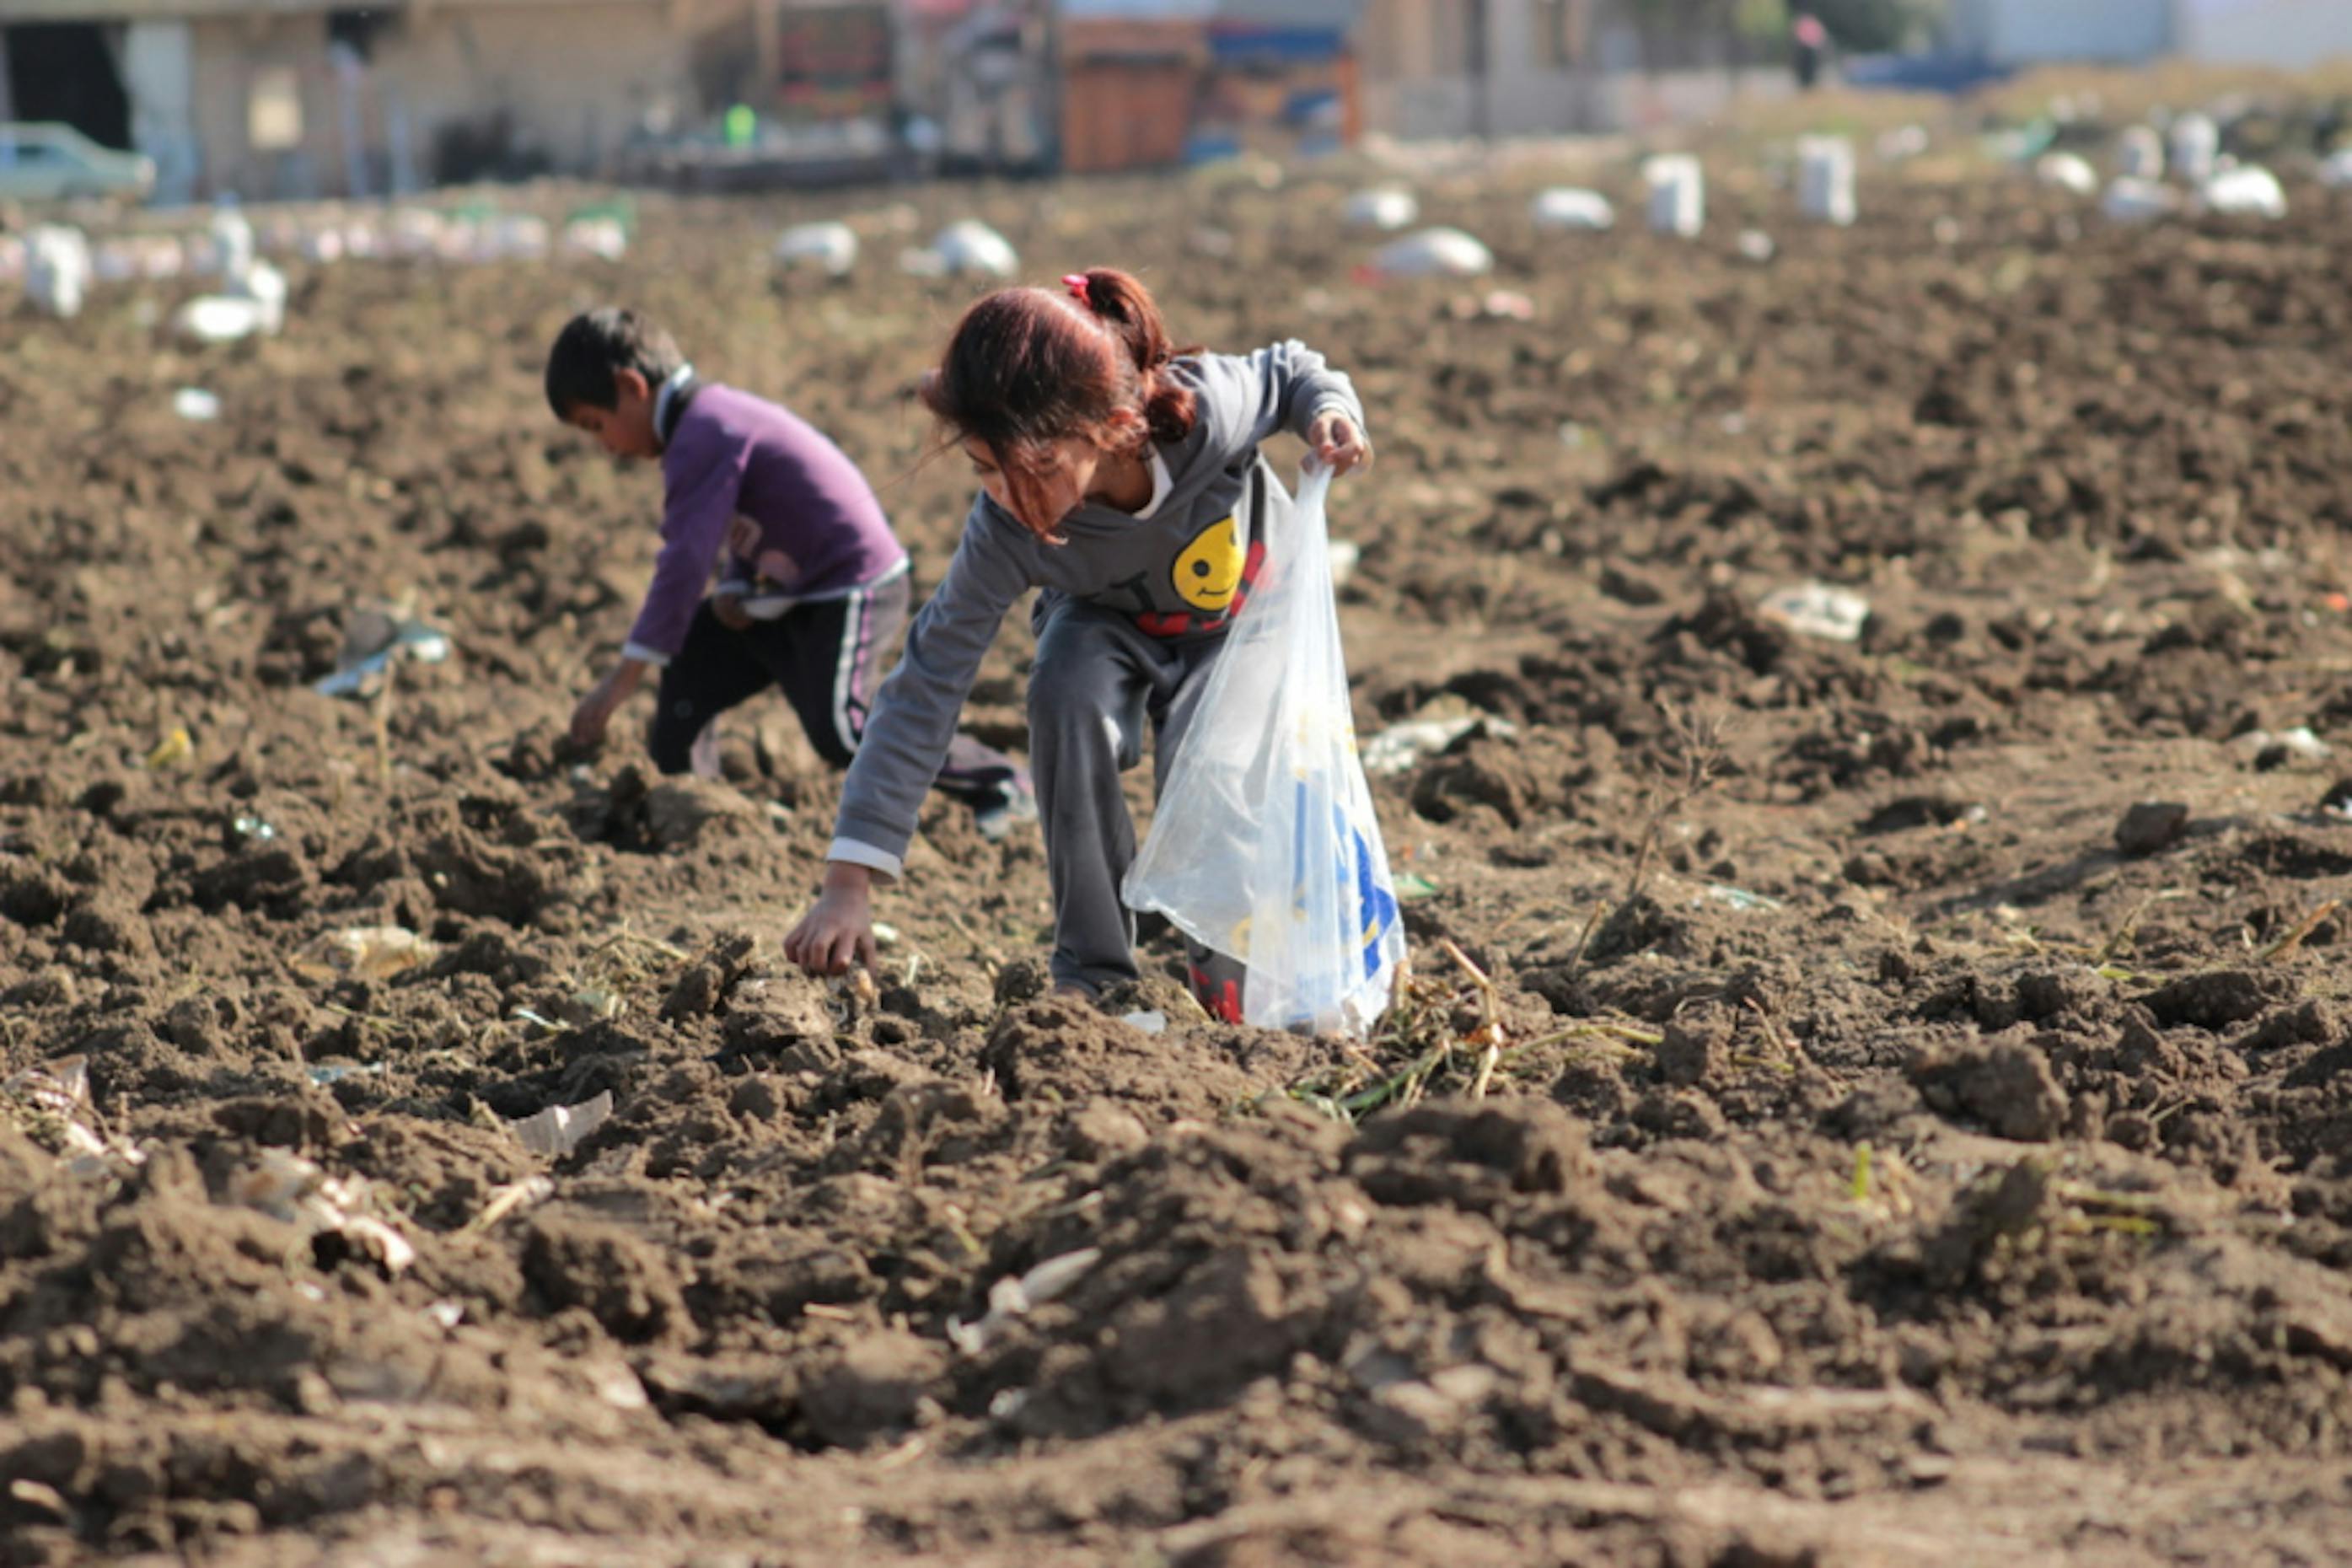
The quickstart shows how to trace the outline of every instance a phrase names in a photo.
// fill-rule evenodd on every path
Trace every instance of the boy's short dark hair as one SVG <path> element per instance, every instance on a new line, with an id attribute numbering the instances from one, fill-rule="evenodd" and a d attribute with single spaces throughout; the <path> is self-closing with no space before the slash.
<path id="1" fill-rule="evenodd" d="M 677 343 L 668 332 L 632 310 L 608 307 L 575 316 L 561 331 L 551 351 L 544 375 L 547 398 L 558 419 L 569 420 L 573 410 L 583 406 L 610 410 L 617 405 L 616 373 L 625 369 L 635 371 L 656 389 L 686 362 Z"/>

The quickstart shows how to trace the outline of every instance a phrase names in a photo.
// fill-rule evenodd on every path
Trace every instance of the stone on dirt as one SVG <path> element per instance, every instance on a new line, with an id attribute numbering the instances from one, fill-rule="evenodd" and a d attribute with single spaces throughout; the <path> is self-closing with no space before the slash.
<path id="1" fill-rule="evenodd" d="M 2146 857 L 2170 847 L 2184 836 L 2191 814 L 2188 805 L 2172 802 L 2138 802 L 2129 808 L 2115 829 L 2114 837 L 2119 852 L 2129 857 Z"/>

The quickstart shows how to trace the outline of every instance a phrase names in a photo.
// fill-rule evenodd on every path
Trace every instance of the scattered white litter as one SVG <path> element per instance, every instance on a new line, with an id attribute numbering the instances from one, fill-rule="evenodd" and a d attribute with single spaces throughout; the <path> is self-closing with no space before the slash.
<path id="1" fill-rule="evenodd" d="M 223 293 L 198 297 L 186 302 L 173 318 L 173 328 L 181 337 L 205 344 L 233 342 L 257 335 L 274 335 L 283 328 L 288 289 L 284 275 L 267 262 L 256 261 L 240 272 L 231 272 Z"/>
<path id="2" fill-rule="evenodd" d="M 1652 157 L 1643 165 L 1643 176 L 1649 191 L 1648 219 L 1652 231 L 1684 237 L 1695 237 L 1705 226 L 1705 184 L 1702 167 L 1696 157 L 1686 154 L 1664 154 Z"/>
<path id="3" fill-rule="evenodd" d="M 977 275 L 1003 280 L 1013 276 L 1019 266 L 1017 252 L 1004 237 L 982 222 L 968 219 L 949 226 L 934 240 L 929 253 L 936 258 L 944 276 Z"/>
<path id="4" fill-rule="evenodd" d="M 1808 220 L 1848 226 L 1857 218 L 1853 144 L 1847 138 L 1835 136 L 1801 137 L 1797 145 L 1800 210 Z"/>
<path id="5" fill-rule="evenodd" d="M 1418 220 L 1421 206 L 1411 192 L 1392 187 L 1361 191 L 1349 197 L 1343 207 L 1343 220 L 1349 227 L 1392 232 L 1405 228 Z"/>
<path id="6" fill-rule="evenodd" d="M 2169 143 L 2172 169 L 2183 182 L 2200 185 L 2213 176 L 2220 150 L 2220 130 L 2214 120 L 2202 113 L 2193 111 L 2178 116 L 2170 127 Z"/>
<path id="7" fill-rule="evenodd" d="M 2063 189 L 2085 197 L 2096 195 L 2099 188 L 2098 175 L 2091 164 L 2080 156 L 2070 153 L 2052 153 L 2042 156 L 2034 166 L 2035 179 L 2042 185 Z"/>
<path id="8" fill-rule="evenodd" d="M 361 610 L 352 617 L 335 672 L 313 683 L 313 689 L 326 696 L 371 697 L 394 662 L 440 663 L 448 659 L 453 648 L 447 634 L 426 622 L 402 618 L 380 610 Z"/>
<path id="9" fill-rule="evenodd" d="M 958 1350 L 973 1356 L 983 1352 L 1005 1333 L 1013 1321 L 1059 1297 L 1094 1268 L 1101 1257 L 1100 1248 L 1087 1247 L 1047 1259 L 1018 1278 L 1006 1276 L 991 1288 L 987 1312 L 974 1322 L 950 1319 L 946 1332 Z"/>
<path id="10" fill-rule="evenodd" d="M 1535 227 L 1541 232 L 1599 232 L 1613 228 L 1616 212 L 1607 198 L 1594 190 L 1571 187 L 1554 187 L 1540 192 L 1531 202 L 1530 217 Z"/>
<path id="11" fill-rule="evenodd" d="M 279 1149 L 265 1149 L 256 1162 L 229 1175 L 222 1190 L 226 1202 L 266 1214 L 315 1234 L 338 1234 L 390 1276 L 401 1273 L 415 1260 L 415 1247 L 391 1224 L 361 1211 L 368 1205 L 367 1185 L 361 1178 L 331 1176 L 312 1162 Z"/>
<path id="12" fill-rule="evenodd" d="M 2210 211 L 2230 216 L 2257 216 L 2276 220 L 2286 216 L 2287 205 L 2281 184 L 2269 169 L 2249 163 L 2217 174 L 2204 183 L 2200 193 L 2202 205 Z"/>
<path id="13" fill-rule="evenodd" d="M 531 1152 L 556 1158 L 565 1157 L 612 1116 L 613 1095 L 606 1089 L 591 1100 L 570 1107 L 551 1106 L 532 1116 L 509 1124 L 518 1140 Z"/>
<path id="14" fill-rule="evenodd" d="M 257 301 L 223 296 L 202 296 L 187 301 L 173 317 L 173 331 L 181 337 L 197 343 L 215 344 L 234 342 L 261 334 L 266 313 Z"/>
<path id="15" fill-rule="evenodd" d="M 100 1134 L 92 1129 L 87 1058 L 79 1055 L 23 1068 L 0 1082 L 0 1092 L 57 1120 L 61 1136 L 59 1152 L 68 1173 L 79 1179 L 89 1180 L 127 1173 L 144 1162 L 145 1154 L 120 1138 Z"/>
<path id="16" fill-rule="evenodd" d="M 232 201 L 215 206 L 209 225 L 213 269 L 233 277 L 251 268 L 257 255 L 255 232 L 249 221 Z"/>
<path id="17" fill-rule="evenodd" d="M 466 1225 L 465 1230 L 477 1232 L 488 1230 L 508 1216 L 551 1197 L 555 1190 L 553 1183 L 544 1175 L 533 1175 L 495 1189 L 478 1214 Z"/>
<path id="18" fill-rule="evenodd" d="M 614 1363 L 593 1370 L 590 1373 L 595 1392 L 607 1405 L 625 1411 L 644 1409 L 649 1405 L 650 1400 L 642 1382 L 632 1369 L 625 1364 Z"/>
<path id="19" fill-rule="evenodd" d="M 1169 1021 L 1165 1014 L 1156 1010 L 1138 1010 L 1122 1016 L 1119 1021 L 1148 1036 L 1156 1036 L 1166 1032 Z"/>
<path id="20" fill-rule="evenodd" d="M 777 240 L 772 256 L 778 265 L 787 268 L 814 268 L 835 279 L 846 276 L 856 265 L 860 248 L 858 237 L 846 225 L 835 221 L 798 225 L 785 229 Z"/>
<path id="21" fill-rule="evenodd" d="M 190 387 L 178 389 L 173 395 L 173 405 L 175 415 L 184 419 L 195 422 L 207 422 L 218 418 L 222 405 L 217 395 L 206 390 Z"/>
<path id="22" fill-rule="evenodd" d="M 1441 226 L 1421 230 L 1382 247 L 1373 258 L 1372 268 L 1381 275 L 1397 278 L 1469 277 L 1484 275 L 1493 269 L 1493 254 L 1482 242 L 1458 228 Z"/>
<path id="23" fill-rule="evenodd" d="M 2123 222 L 2147 221 L 2177 212 L 2180 204 L 2179 195 L 2169 187 L 2149 178 L 2126 175 L 2111 182 L 2101 203 L 2102 210 L 2109 219 Z"/>
<path id="24" fill-rule="evenodd" d="M 58 319 L 71 319 L 81 310 L 94 270 L 88 237 L 78 228 L 46 224 L 33 229 L 27 238 L 26 292 L 36 308 Z"/>
<path id="25" fill-rule="evenodd" d="M 1777 253 L 1777 246 L 1770 235 L 1762 230 L 1750 228 L 1743 231 L 1737 240 L 1737 249 L 1743 258 L 1760 264 L 1769 262 Z"/>
<path id="26" fill-rule="evenodd" d="M 404 928 L 391 925 L 344 928 L 323 934 L 292 961 L 293 969 L 306 978 L 323 983 L 345 974 L 377 980 L 386 979 L 437 958 L 440 950 L 433 942 Z"/>
<path id="27" fill-rule="evenodd" d="M 75 1116 L 87 1107 L 89 1100 L 88 1057 L 79 1055 L 21 1069 L 0 1084 L 1 1089 L 37 1108 L 60 1116 Z"/>
<path id="28" fill-rule="evenodd" d="M 1856 593 L 1815 582 L 1810 582 L 1776 590 L 1762 601 L 1759 609 L 1763 616 L 1801 635 L 1850 643 L 1858 639 L 1871 610 L 1867 600 Z"/>
<path id="29" fill-rule="evenodd" d="M 628 248 L 628 237 L 625 226 L 617 217 L 578 218 L 566 226 L 562 235 L 562 248 L 566 255 L 592 258 L 617 263 L 625 258 Z"/>
<path id="30" fill-rule="evenodd" d="M 239 273 L 230 273 L 227 289 L 223 291 L 233 299 L 248 299 L 261 308 L 261 328 L 266 331 L 277 331 L 287 323 L 287 275 L 265 261 L 257 261 Z"/>
<path id="31" fill-rule="evenodd" d="M 1441 752 L 1472 730 L 1483 725 L 1490 734 L 1507 739 L 1517 733 L 1517 728 L 1508 721 L 1490 714 L 1473 711 L 1423 716 L 1391 724 L 1363 746 L 1360 756 L 1366 772 L 1376 776 L 1391 776 L 1407 772 L 1425 757 Z"/>
<path id="32" fill-rule="evenodd" d="M 2287 759 L 2308 762 L 2325 761 L 2332 755 L 2331 748 L 2307 726 L 2299 726 L 2284 731 L 2251 731 L 2234 737 L 2229 742 L 2231 749 L 2250 759 L 2259 759 L 2273 752 L 2284 753 Z"/>
<path id="33" fill-rule="evenodd" d="M 1536 305 L 1530 296 L 1513 290 L 1496 289 L 1489 292 L 1482 299 L 1465 299 L 1455 301 L 1453 313 L 1464 319 L 1507 320 L 1524 321 L 1534 320 Z"/>
<path id="34" fill-rule="evenodd" d="M 2323 184 L 2335 188 L 2352 188 L 2352 147 L 2346 147 L 2334 152 L 2321 164 L 2318 176 Z"/>
<path id="35" fill-rule="evenodd" d="M 2130 127 L 2122 133 L 2117 142 L 2117 169 L 2125 178 L 2151 181 L 2160 180 L 2165 174 L 2163 144 L 2156 131 L 2145 125 Z"/>

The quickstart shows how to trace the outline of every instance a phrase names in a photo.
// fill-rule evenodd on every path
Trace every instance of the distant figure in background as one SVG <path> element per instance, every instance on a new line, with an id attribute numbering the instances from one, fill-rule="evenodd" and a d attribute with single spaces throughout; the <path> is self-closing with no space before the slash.
<path id="1" fill-rule="evenodd" d="M 1828 44 L 1827 30 L 1820 20 L 1809 12 L 1797 12 L 1792 18 L 1791 32 L 1794 73 L 1801 90 L 1811 92 L 1816 85 Z"/>
<path id="2" fill-rule="evenodd" d="M 781 405 L 698 377 L 669 334 L 634 311 L 609 308 L 575 316 L 552 346 L 545 374 L 547 399 L 558 417 L 594 437 L 614 457 L 659 461 L 667 489 L 660 551 L 653 582 L 617 666 L 578 703 L 569 731 L 576 745 L 599 745 L 614 711 L 656 670 L 659 695 L 647 748 L 663 773 L 716 773 L 714 719 L 771 687 L 780 687 L 820 757 L 845 769 L 860 745 L 885 656 L 909 616 L 908 560 L 862 473 L 829 438 Z M 999 838 L 1035 813 L 1027 772 L 967 736 L 951 735 L 929 781 L 971 808 L 983 837 Z M 722 559 L 724 578 L 706 594 Z"/>

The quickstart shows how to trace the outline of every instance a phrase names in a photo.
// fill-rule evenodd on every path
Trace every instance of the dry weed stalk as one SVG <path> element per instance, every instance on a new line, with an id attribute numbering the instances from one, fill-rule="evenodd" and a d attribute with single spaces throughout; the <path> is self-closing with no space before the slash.
<path id="1" fill-rule="evenodd" d="M 2342 908 L 2343 900 L 2328 900 L 2307 914 L 2284 934 L 2262 949 L 2254 955 L 2257 963 L 2270 963 L 2293 954 L 2312 933 Z"/>
<path id="2" fill-rule="evenodd" d="M 1630 905 L 1642 893 L 1653 858 L 1668 824 L 1715 784 L 1726 762 L 1729 722 L 1722 713 L 1698 714 L 1662 701 L 1675 764 L 1673 777 L 1648 791 L 1644 826 L 1619 906 Z"/>
<path id="3" fill-rule="evenodd" d="M 1469 976 L 1481 995 L 1482 1023 L 1463 1044 L 1479 1047 L 1480 1059 L 1471 1091 L 1472 1099 L 1485 1099 L 1502 1052 L 1506 1033 L 1499 1016 L 1499 1000 L 1494 981 L 1449 938 L 1441 938 L 1441 944 L 1452 959 Z"/>
<path id="4" fill-rule="evenodd" d="M 2130 949 L 2141 921 L 2158 903 L 2184 899 L 2190 896 L 2189 890 L 2181 889 L 2164 889 L 2151 893 L 2138 900 L 2126 914 L 2121 921 L 2093 953 L 2090 962 L 2094 968 L 2104 969 Z"/>

